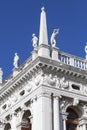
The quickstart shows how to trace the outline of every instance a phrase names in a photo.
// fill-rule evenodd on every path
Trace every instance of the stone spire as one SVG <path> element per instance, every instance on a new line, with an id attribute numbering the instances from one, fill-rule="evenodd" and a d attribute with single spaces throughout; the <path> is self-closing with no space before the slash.
<path id="1" fill-rule="evenodd" d="M 47 28 L 46 17 L 45 8 L 43 7 L 40 9 L 42 10 L 40 18 L 40 26 L 39 39 L 39 45 L 43 44 L 48 45 L 48 37 Z"/>

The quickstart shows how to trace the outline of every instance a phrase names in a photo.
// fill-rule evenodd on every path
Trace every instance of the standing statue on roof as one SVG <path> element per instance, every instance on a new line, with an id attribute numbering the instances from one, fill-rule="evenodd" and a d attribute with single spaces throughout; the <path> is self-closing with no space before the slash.
<path id="1" fill-rule="evenodd" d="M 17 53 L 15 53 L 13 65 L 15 66 L 13 67 L 17 69 L 18 67 L 19 61 L 19 57 Z"/>
<path id="2" fill-rule="evenodd" d="M 37 47 L 37 45 L 38 39 L 35 34 L 32 34 L 32 43 L 34 44 L 32 44 L 35 50 Z"/>
<path id="3" fill-rule="evenodd" d="M 50 41 L 53 48 L 54 47 L 56 46 L 56 36 L 58 35 L 59 31 L 59 29 L 54 29 L 52 34 L 51 37 Z"/>
<path id="4" fill-rule="evenodd" d="M 86 42 L 85 50 L 86 56 L 85 57 L 87 61 L 87 44 Z"/>
<path id="5" fill-rule="evenodd" d="M 2 84 L 3 80 L 3 72 L 1 67 L 0 69 L 0 84 Z"/>

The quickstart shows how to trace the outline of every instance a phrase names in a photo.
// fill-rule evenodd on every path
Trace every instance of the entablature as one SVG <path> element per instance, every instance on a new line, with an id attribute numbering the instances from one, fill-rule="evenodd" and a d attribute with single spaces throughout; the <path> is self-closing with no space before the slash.
<path id="1" fill-rule="evenodd" d="M 37 73 L 38 71 L 43 70 L 44 72 L 46 71 L 48 73 L 54 73 L 55 75 L 59 73 L 61 73 L 65 75 L 70 76 L 74 78 L 75 78 L 79 79 L 78 78 L 82 80 L 86 80 L 87 78 L 87 72 L 85 70 L 81 70 L 81 69 L 70 66 L 69 65 L 61 64 L 61 62 L 52 60 L 53 59 L 41 58 L 43 57 L 38 57 L 37 59 L 31 62 L 32 63 L 26 66 L 26 63 L 25 66 L 27 67 L 23 67 L 19 73 L 14 77 L 9 80 L 11 81 L 9 81 L 3 85 L 2 89 L 0 91 L 0 98 L 7 90 L 7 94 L 5 95 L 7 95 L 15 89 L 13 88 L 15 88 L 25 82 Z"/>

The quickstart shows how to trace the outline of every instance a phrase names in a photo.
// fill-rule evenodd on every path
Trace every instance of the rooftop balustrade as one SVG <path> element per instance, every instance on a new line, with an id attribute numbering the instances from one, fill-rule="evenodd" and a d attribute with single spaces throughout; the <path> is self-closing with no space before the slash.
<path id="1" fill-rule="evenodd" d="M 86 59 L 81 58 L 76 56 L 71 55 L 60 51 L 58 54 L 58 58 L 60 61 L 61 62 L 64 64 L 65 64 L 75 67 L 85 70 L 86 69 L 86 65 L 87 63 Z"/>

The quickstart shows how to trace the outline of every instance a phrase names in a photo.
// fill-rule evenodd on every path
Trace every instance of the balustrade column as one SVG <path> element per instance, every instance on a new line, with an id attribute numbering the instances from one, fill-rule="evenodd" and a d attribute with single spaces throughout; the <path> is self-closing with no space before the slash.
<path id="1" fill-rule="evenodd" d="M 74 58 L 70 57 L 70 65 L 73 66 L 74 66 Z"/>
<path id="2" fill-rule="evenodd" d="M 60 130 L 60 120 L 59 107 L 59 97 L 54 97 L 54 102 L 53 106 L 54 110 L 53 108 L 54 112 L 54 130 Z"/>

